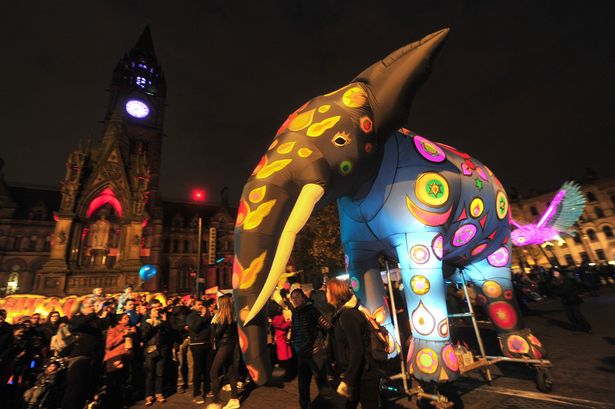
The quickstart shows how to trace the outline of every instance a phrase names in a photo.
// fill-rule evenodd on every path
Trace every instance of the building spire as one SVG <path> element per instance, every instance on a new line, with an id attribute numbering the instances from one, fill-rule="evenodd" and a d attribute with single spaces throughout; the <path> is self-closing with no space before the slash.
<path id="1" fill-rule="evenodd" d="M 151 26 L 147 25 L 138 40 L 135 46 L 131 51 L 130 56 L 135 57 L 139 55 L 149 58 L 155 61 L 157 60 L 152 39 L 150 27 Z"/>

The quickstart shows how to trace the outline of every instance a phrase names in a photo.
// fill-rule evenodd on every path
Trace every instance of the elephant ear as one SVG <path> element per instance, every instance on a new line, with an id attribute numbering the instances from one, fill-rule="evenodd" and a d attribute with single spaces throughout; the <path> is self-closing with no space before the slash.
<path id="1" fill-rule="evenodd" d="M 374 126 L 379 136 L 383 138 L 404 125 L 407 119 L 412 100 L 429 75 L 432 62 L 444 43 L 450 29 L 446 28 L 429 35 L 418 41 L 407 45 L 393 52 L 383 59 L 375 63 L 359 74 L 352 82 L 362 82 L 367 87 L 374 118 Z"/>

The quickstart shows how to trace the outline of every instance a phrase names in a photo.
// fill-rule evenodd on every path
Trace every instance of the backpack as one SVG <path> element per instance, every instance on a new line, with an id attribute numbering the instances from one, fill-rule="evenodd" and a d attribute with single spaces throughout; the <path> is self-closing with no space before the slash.
<path id="1" fill-rule="evenodd" d="M 70 349 L 76 341 L 76 337 L 69 331 L 68 325 L 64 325 L 59 328 L 56 334 L 52 337 L 50 346 L 51 350 L 55 352 L 56 355 L 65 355 L 69 353 Z"/>
<path id="2" fill-rule="evenodd" d="M 367 335 L 366 346 L 371 357 L 376 363 L 383 363 L 387 361 L 389 354 L 393 352 L 395 348 L 395 343 L 391 336 L 385 327 L 381 325 L 374 319 L 366 308 L 360 305 L 359 310 L 365 318 L 367 323 Z"/>

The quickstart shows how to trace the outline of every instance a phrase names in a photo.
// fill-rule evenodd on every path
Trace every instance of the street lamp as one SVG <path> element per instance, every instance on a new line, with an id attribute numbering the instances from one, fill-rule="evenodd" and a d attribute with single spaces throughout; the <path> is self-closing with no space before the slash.
<path id="1" fill-rule="evenodd" d="M 202 230 L 202 218 L 199 213 L 198 222 L 198 227 L 197 250 L 197 266 L 195 288 L 195 295 L 198 300 L 199 298 L 199 285 L 201 268 L 201 264 Z M 194 202 L 204 202 L 206 196 L 204 190 L 200 189 L 192 189 L 192 198 Z"/>

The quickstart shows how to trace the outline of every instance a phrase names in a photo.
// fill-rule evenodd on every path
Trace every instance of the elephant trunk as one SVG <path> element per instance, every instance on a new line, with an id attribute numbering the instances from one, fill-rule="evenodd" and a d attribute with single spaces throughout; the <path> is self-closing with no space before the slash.
<path id="1" fill-rule="evenodd" d="M 244 188 L 238 213 L 235 231 L 235 257 L 233 269 L 233 285 L 240 346 L 250 375 L 256 383 L 262 385 L 270 380 L 272 371 L 267 344 L 268 315 L 266 305 L 275 290 L 281 276 L 285 271 L 297 235 L 309 218 L 317 202 L 323 197 L 325 182 L 317 161 L 306 168 L 301 169 L 290 166 L 276 174 L 268 174 L 267 165 L 257 168 Z M 274 164 L 275 160 L 268 164 Z"/>

